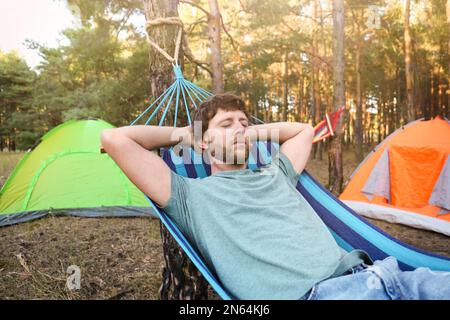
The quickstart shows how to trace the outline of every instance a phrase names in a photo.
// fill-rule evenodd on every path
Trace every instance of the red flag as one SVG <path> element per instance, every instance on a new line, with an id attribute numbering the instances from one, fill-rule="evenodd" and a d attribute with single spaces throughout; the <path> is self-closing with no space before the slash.
<path id="1" fill-rule="evenodd" d="M 340 115 L 344 109 L 344 107 L 341 107 L 336 111 L 330 114 L 326 113 L 325 118 L 314 127 L 315 131 L 315 135 L 313 140 L 313 144 L 323 140 L 329 136 L 334 135 L 334 131 L 337 125 Z"/>

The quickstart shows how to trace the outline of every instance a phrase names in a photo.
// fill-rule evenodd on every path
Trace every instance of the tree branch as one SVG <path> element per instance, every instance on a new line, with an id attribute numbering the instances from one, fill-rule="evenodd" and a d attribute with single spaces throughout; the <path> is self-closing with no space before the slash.
<path id="1" fill-rule="evenodd" d="M 192 6 L 197 8 L 203 12 L 207 17 L 209 20 L 210 14 L 207 10 L 200 6 L 200 5 L 188 0 L 180 0 L 180 3 L 183 3 L 188 4 Z"/>
<path id="2" fill-rule="evenodd" d="M 209 63 L 208 63 L 204 61 L 197 60 L 192 53 L 192 52 L 189 47 L 186 34 L 184 32 L 183 34 L 183 38 L 182 42 L 184 54 L 188 59 L 190 61 L 208 72 L 212 78 L 212 73 L 211 69 L 208 68 Z"/>
<path id="3" fill-rule="evenodd" d="M 188 25 L 188 33 L 190 34 L 197 25 L 203 23 L 207 23 L 207 20 L 205 20 L 205 17 L 202 17 L 192 23 Z"/>
<path id="4" fill-rule="evenodd" d="M 122 19 L 119 24 L 115 38 L 116 38 L 116 42 L 118 39 L 118 37 L 120 33 L 123 29 L 128 21 L 131 15 L 134 11 L 133 9 L 129 10 L 128 9 L 127 13 Z"/>
<path id="5" fill-rule="evenodd" d="M 222 27 L 223 30 L 230 40 L 231 44 L 237 55 L 239 60 L 239 62 L 242 66 L 242 63 L 238 46 L 236 46 L 236 44 L 233 38 L 226 28 L 223 19 L 223 17 L 220 13 L 220 19 Z"/>
<path id="6" fill-rule="evenodd" d="M 241 0 L 238 0 L 239 3 L 241 7 L 242 11 L 244 11 L 246 13 L 252 13 L 250 9 L 246 8 L 244 4 L 243 4 Z"/>

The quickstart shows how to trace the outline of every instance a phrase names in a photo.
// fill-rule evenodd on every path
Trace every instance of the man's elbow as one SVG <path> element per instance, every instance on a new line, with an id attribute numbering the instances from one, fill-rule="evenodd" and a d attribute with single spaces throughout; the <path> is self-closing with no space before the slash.
<path id="1" fill-rule="evenodd" d="M 301 134 L 304 136 L 306 136 L 312 143 L 313 137 L 314 139 L 315 132 L 314 128 L 309 124 L 308 123 L 300 133 Z"/>
<path id="2" fill-rule="evenodd" d="M 101 133 L 101 140 L 100 138 L 102 148 L 106 151 L 108 150 L 116 139 L 114 137 L 116 134 L 115 129 L 111 128 L 112 129 L 104 129 Z"/>

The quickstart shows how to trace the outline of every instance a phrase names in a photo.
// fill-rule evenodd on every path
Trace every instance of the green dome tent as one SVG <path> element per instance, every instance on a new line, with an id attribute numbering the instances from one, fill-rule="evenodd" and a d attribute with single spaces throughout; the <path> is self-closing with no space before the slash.
<path id="1" fill-rule="evenodd" d="M 95 119 L 87 120 L 70 120 L 56 127 L 43 136 L 35 147 L 29 150 L 20 161 L 0 191 L 0 227 L 42 217 L 49 214 L 83 216 L 87 217 L 136 216 L 149 216 L 154 214 L 145 197 L 129 180 L 120 169 L 108 155 L 100 153 L 100 135 L 102 130 L 113 126 L 104 121 Z"/>

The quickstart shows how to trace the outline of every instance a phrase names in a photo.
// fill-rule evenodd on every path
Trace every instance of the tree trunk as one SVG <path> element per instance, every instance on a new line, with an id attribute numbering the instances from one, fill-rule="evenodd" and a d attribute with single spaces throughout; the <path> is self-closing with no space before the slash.
<path id="1" fill-rule="evenodd" d="M 312 60 L 312 87 L 313 115 L 313 127 L 322 120 L 320 111 L 321 107 L 320 84 L 320 71 L 318 67 L 319 62 L 317 58 L 319 54 L 317 37 L 314 36 L 312 42 L 312 51 L 313 55 Z M 314 0 L 314 20 L 316 21 L 314 24 L 314 33 L 317 34 L 318 30 L 318 24 L 317 26 L 318 16 L 318 0 Z M 319 158 L 321 161 L 321 143 L 316 143 L 313 147 L 313 158 L 315 159 Z"/>
<path id="2" fill-rule="evenodd" d="M 345 66 L 344 53 L 344 43 L 345 39 L 344 30 L 344 0 L 335 0 L 333 3 L 333 106 L 335 111 L 340 107 L 345 105 L 344 71 Z M 329 152 L 329 184 L 328 186 L 331 192 L 338 194 L 342 193 L 343 181 L 342 146 L 342 137 L 343 133 L 342 124 L 342 117 L 340 117 L 335 131 L 335 135 L 332 137 Z"/>
<path id="3" fill-rule="evenodd" d="M 439 80 L 437 67 L 433 67 L 432 69 L 431 82 L 431 116 L 434 117 L 439 113 Z"/>
<path id="4" fill-rule="evenodd" d="M 396 108 L 394 113 L 395 117 L 395 129 L 399 128 L 400 126 L 404 124 L 403 114 L 404 104 L 402 92 L 402 84 L 404 83 L 401 79 L 401 73 L 400 68 L 401 67 L 397 66 L 396 71 L 396 100 L 397 100 L 396 104 Z"/>
<path id="5" fill-rule="evenodd" d="M 253 115 L 254 116 L 259 119 L 258 109 L 258 102 L 260 97 L 258 96 L 256 88 L 257 78 L 256 71 L 254 67 L 255 66 L 251 66 L 251 77 L 252 81 L 251 85 L 252 89 L 249 93 L 250 107 L 250 109 Z"/>
<path id="6" fill-rule="evenodd" d="M 220 93 L 224 92 L 223 66 L 221 52 L 221 17 L 219 8 L 217 0 L 208 0 L 210 9 L 208 20 L 209 35 L 211 47 L 211 64 L 212 70 L 213 92 L 216 93 Z"/>
<path id="7" fill-rule="evenodd" d="M 298 116 L 296 117 L 298 122 L 305 122 L 303 115 L 304 110 L 303 98 L 304 100 L 304 77 L 303 72 L 301 72 L 298 84 L 298 93 L 297 110 Z"/>
<path id="8" fill-rule="evenodd" d="M 405 76 L 406 80 L 407 102 L 407 122 L 414 121 L 415 117 L 414 111 L 415 111 L 414 97 L 414 93 L 413 91 L 414 87 L 414 83 L 412 67 L 412 59 L 411 61 L 412 53 L 411 33 L 410 26 L 410 0 L 405 0 L 404 25 L 404 40 L 405 62 Z"/>
<path id="9" fill-rule="evenodd" d="M 450 0 L 447 0 L 446 5 L 447 28 L 448 33 L 447 42 L 447 58 L 446 56 L 448 68 L 447 81 L 447 85 L 446 96 L 447 100 L 446 109 L 446 117 L 450 118 Z"/>
<path id="10" fill-rule="evenodd" d="M 345 125 L 344 130 L 344 136 L 345 146 L 348 151 L 352 145 L 353 148 L 354 136 L 354 119 L 351 112 L 344 112 L 344 120 Z M 333 107 L 333 103 L 332 101 L 332 105 Z"/>
<path id="11" fill-rule="evenodd" d="M 426 68 L 425 67 L 424 72 L 425 84 L 423 88 L 424 101 L 425 105 L 425 112 L 424 117 L 428 120 L 431 116 L 431 83 L 432 83 L 430 74 Z"/>
<path id="12" fill-rule="evenodd" d="M 165 300 L 170 299 L 178 300 L 207 299 L 207 283 L 200 273 L 180 248 L 168 231 L 161 222 L 160 227 L 164 253 L 165 265 L 163 269 L 162 282 L 160 289 L 160 298 Z M 172 64 L 163 56 L 150 46 L 149 59 L 149 65 L 151 93 L 153 97 L 159 97 L 173 82 L 173 77 Z M 153 20 L 157 18 L 168 17 L 178 17 L 178 0 L 168 0 L 164 1 L 152 0 L 144 0 L 145 15 L 147 20 Z M 157 41 L 159 46 L 173 56 L 175 49 L 175 44 L 179 26 L 166 24 L 157 26 L 148 31 L 150 36 Z M 179 54 L 181 65 L 183 60 L 183 53 L 180 48 Z"/>
<path id="13" fill-rule="evenodd" d="M 287 121 L 288 105 L 288 50 L 285 51 L 283 62 L 283 98 L 282 117 L 282 121 Z"/>
<path id="14" fill-rule="evenodd" d="M 355 152 L 356 160 L 359 164 L 363 159 L 363 134 L 362 125 L 363 127 L 362 118 L 362 101 L 361 78 L 361 35 L 360 26 L 358 25 L 358 21 L 356 21 L 356 43 L 355 58 L 356 66 L 355 64 L 356 74 L 356 108 L 355 131 Z"/>

